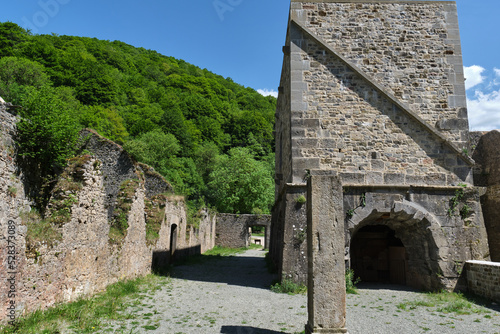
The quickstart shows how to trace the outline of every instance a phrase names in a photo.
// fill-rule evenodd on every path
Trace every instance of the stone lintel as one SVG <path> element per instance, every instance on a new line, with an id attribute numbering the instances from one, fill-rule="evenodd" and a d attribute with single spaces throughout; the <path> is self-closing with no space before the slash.
<path id="1" fill-rule="evenodd" d="M 450 186 L 428 185 L 415 185 L 393 184 L 372 184 L 368 185 L 358 184 L 347 184 L 347 183 L 342 185 L 345 188 L 359 188 L 376 190 L 377 189 L 384 189 L 407 190 L 411 190 L 411 189 L 415 190 L 438 191 L 453 191 L 461 189 L 465 189 L 460 186 Z M 477 188 L 479 187 L 474 187 Z"/>

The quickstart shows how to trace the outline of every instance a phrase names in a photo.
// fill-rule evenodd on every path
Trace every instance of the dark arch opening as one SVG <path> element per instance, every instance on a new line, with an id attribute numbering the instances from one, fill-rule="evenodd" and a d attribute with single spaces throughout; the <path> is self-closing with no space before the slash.
<path id="1" fill-rule="evenodd" d="M 407 260 L 405 247 L 400 239 L 395 236 L 395 231 L 387 226 L 381 225 L 370 225 L 362 228 L 355 234 L 351 241 L 350 251 L 351 263 L 351 269 L 353 269 L 356 277 L 360 278 L 362 282 L 371 282 L 386 283 L 406 285 Z"/>
<path id="2" fill-rule="evenodd" d="M 170 263 L 174 262 L 175 258 L 175 255 L 177 240 L 178 229 L 176 224 L 172 224 L 171 226 L 170 241 L 170 246 L 169 250 L 170 254 L 169 255 Z"/>

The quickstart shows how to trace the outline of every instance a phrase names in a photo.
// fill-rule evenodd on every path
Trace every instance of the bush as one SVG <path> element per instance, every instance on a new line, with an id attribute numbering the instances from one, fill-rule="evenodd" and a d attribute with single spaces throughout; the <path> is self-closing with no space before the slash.
<path id="1" fill-rule="evenodd" d="M 271 291 L 277 293 L 284 293 L 292 295 L 297 294 L 305 294 L 307 291 L 307 287 L 304 285 L 295 283 L 290 279 L 283 277 L 281 282 L 278 282 L 272 285 L 271 286 Z"/>
<path id="2" fill-rule="evenodd" d="M 346 288 L 346 292 L 349 294 L 358 294 L 358 292 L 355 285 L 359 283 L 360 282 L 360 278 L 359 277 L 355 278 L 355 274 L 353 269 L 347 269 L 345 274 Z"/>

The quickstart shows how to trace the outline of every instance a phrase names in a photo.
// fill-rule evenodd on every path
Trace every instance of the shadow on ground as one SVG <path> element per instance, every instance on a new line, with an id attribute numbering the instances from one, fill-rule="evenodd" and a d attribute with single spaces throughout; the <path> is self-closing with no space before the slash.
<path id="1" fill-rule="evenodd" d="M 271 330 L 252 327 L 246 326 L 222 326 L 220 334 L 281 334 L 285 332 L 280 332 Z"/>
<path id="2" fill-rule="evenodd" d="M 276 275 L 270 274 L 266 266 L 265 258 L 262 255 L 266 252 L 263 250 L 253 250 L 237 256 L 210 256 L 204 255 L 201 257 L 194 257 L 183 262 L 183 264 L 172 266 L 169 275 L 173 278 L 177 278 L 198 281 L 210 282 L 249 287 L 269 289 L 274 279 L 276 279 Z"/>

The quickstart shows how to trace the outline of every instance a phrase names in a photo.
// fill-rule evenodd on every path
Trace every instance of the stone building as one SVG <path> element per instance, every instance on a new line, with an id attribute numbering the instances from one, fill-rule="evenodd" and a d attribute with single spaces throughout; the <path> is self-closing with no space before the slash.
<path id="1" fill-rule="evenodd" d="M 307 189 L 306 184 L 310 175 L 331 175 L 340 177 L 343 194 L 342 209 L 345 227 L 345 261 L 363 281 L 400 283 L 424 289 L 455 288 L 465 283 L 460 279 L 465 260 L 489 260 L 489 249 L 480 201 L 481 190 L 473 185 L 473 162 L 469 156 L 470 148 L 462 58 L 456 5 L 454 1 L 378 0 L 291 0 L 276 118 L 276 202 L 273 210 L 272 235 L 270 253 L 281 274 L 298 282 L 306 282 L 307 273 L 306 208 Z"/>

